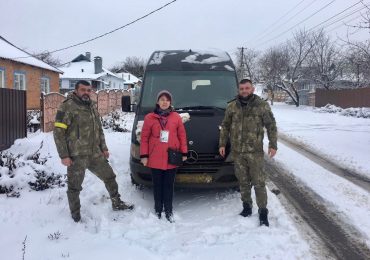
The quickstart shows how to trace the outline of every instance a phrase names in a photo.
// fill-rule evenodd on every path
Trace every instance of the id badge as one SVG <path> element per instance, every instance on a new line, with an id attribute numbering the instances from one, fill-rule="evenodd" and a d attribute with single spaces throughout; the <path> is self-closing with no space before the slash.
<path id="1" fill-rule="evenodd" d="M 161 130 L 160 135 L 160 142 L 167 143 L 168 143 L 169 135 L 169 131 L 163 130 Z"/>

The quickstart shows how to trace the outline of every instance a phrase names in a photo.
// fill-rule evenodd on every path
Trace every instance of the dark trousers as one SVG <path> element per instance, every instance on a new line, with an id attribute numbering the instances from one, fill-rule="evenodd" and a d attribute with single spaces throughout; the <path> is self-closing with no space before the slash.
<path id="1" fill-rule="evenodd" d="M 167 213 L 172 213 L 172 205 L 174 189 L 174 184 L 176 172 L 176 168 L 174 169 L 163 170 L 157 169 L 152 169 L 153 190 L 155 206 L 154 207 L 156 213 L 161 213 L 163 210 Z"/>

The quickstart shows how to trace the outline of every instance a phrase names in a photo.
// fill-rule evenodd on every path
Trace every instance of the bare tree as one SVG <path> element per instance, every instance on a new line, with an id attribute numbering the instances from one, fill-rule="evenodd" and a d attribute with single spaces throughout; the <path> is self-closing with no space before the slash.
<path id="1" fill-rule="evenodd" d="M 58 58 L 53 57 L 51 53 L 47 51 L 43 51 L 39 53 L 33 53 L 33 57 L 34 56 L 39 59 L 52 66 L 57 67 L 61 66 L 62 64 L 61 60 Z"/>
<path id="2" fill-rule="evenodd" d="M 347 39 L 342 41 L 348 45 L 346 58 L 347 64 L 347 69 L 352 75 L 356 75 L 356 81 L 358 87 L 363 86 L 370 85 L 370 40 L 368 39 L 364 41 L 355 41 L 351 40 L 347 32 Z M 348 28 L 355 28 L 358 30 L 367 30 L 370 34 L 370 6 L 366 4 L 362 1 L 362 4 L 366 6 L 367 10 L 365 14 L 362 14 L 362 19 L 358 25 L 349 25 Z"/>
<path id="3" fill-rule="evenodd" d="M 293 34 L 293 39 L 287 42 L 286 45 L 287 50 L 289 59 L 289 68 L 285 78 L 281 79 L 281 84 L 278 84 L 278 87 L 287 93 L 292 99 L 292 100 L 297 107 L 299 106 L 299 96 L 296 84 L 297 81 L 304 78 L 304 74 L 303 65 L 315 44 L 315 43 L 312 39 L 312 34 L 311 34 L 304 30 L 302 30 Z"/>
<path id="4" fill-rule="evenodd" d="M 340 51 L 336 46 L 329 36 L 322 31 L 313 34 L 314 45 L 308 57 L 308 70 L 307 72 L 310 77 L 325 88 L 328 89 L 332 87 L 336 79 L 342 74 L 343 68 L 344 60 Z"/>
<path id="5" fill-rule="evenodd" d="M 115 72 L 126 71 L 138 77 L 142 77 L 144 75 L 145 67 L 146 63 L 144 59 L 140 57 L 134 56 L 128 56 L 130 57 L 126 57 L 126 59 L 124 61 L 117 64 L 112 67 L 111 70 Z"/>
<path id="6" fill-rule="evenodd" d="M 258 74 L 260 75 L 260 80 L 265 82 L 273 97 L 274 88 L 282 84 L 281 83 L 282 79 L 285 78 L 289 69 L 289 58 L 286 46 L 275 46 L 265 51 L 260 57 L 258 62 L 259 66 L 259 70 Z"/>
<path id="7" fill-rule="evenodd" d="M 345 57 L 345 66 L 344 68 L 348 75 L 350 75 L 352 80 L 356 82 L 357 87 L 365 86 L 370 84 L 370 41 L 363 42 L 348 42 L 348 46 Z"/>
<path id="8" fill-rule="evenodd" d="M 243 48 L 243 51 L 238 51 L 234 54 L 236 54 L 236 62 L 237 66 L 236 67 L 238 78 L 241 79 L 245 77 L 247 77 L 253 81 L 253 82 L 258 81 L 258 76 L 257 72 L 258 66 L 257 67 L 258 62 L 258 58 L 259 54 L 256 50 L 248 48 Z"/>

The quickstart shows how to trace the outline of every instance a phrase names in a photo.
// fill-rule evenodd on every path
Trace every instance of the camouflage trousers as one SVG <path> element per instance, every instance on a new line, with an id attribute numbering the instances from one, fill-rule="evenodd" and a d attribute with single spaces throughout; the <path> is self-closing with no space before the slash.
<path id="1" fill-rule="evenodd" d="M 108 191 L 111 198 L 115 198 L 120 196 L 118 192 L 118 185 L 116 181 L 116 176 L 113 171 L 107 160 L 103 155 L 98 154 L 91 156 L 77 156 L 72 158 L 73 164 L 67 168 L 67 181 L 68 185 L 67 194 L 70 210 L 72 214 L 79 213 L 81 205 L 79 195 L 82 190 L 82 185 L 84 178 L 86 169 L 90 170 L 94 174 L 100 179 L 104 182 L 105 186 Z"/>
<path id="2" fill-rule="evenodd" d="M 265 185 L 266 179 L 265 173 L 263 169 L 264 163 L 264 157 L 263 153 L 242 153 L 236 154 L 235 152 L 234 157 L 235 174 L 239 182 L 240 190 L 241 194 L 241 198 L 243 202 L 249 204 L 252 208 L 253 202 L 251 196 L 251 191 L 253 185 L 256 197 L 256 201 L 259 208 L 266 208 L 267 204 L 267 194 Z"/>

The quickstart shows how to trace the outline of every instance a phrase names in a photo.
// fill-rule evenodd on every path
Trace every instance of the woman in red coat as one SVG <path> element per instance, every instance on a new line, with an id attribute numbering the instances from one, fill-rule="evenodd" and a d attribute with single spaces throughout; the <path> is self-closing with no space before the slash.
<path id="1" fill-rule="evenodd" d="M 172 100 L 172 96 L 170 92 L 163 90 L 157 96 L 157 101 L 155 110 L 145 116 L 141 136 L 140 154 L 143 165 L 152 169 L 153 188 L 156 214 L 160 219 L 164 207 L 165 216 L 168 221 L 173 222 L 173 216 L 172 207 L 174 184 L 177 166 L 168 163 L 168 149 L 170 148 L 181 152 L 183 161 L 187 160 L 187 145 L 186 132 L 180 115 L 174 111 L 171 105 Z"/>

